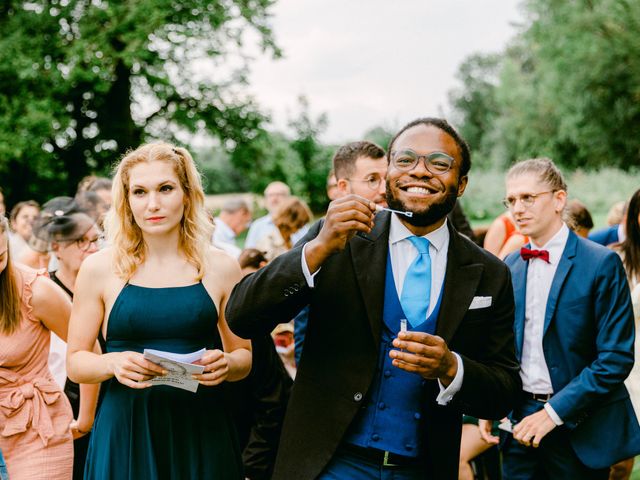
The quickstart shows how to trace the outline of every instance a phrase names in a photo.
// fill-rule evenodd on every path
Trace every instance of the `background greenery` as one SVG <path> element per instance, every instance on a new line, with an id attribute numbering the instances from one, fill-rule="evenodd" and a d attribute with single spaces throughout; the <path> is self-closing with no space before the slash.
<path id="1" fill-rule="evenodd" d="M 335 146 L 319 141 L 328 121 L 325 115 L 311 116 L 307 98 L 300 97 L 287 132 L 275 131 L 261 106 L 246 93 L 247 77 L 255 49 L 276 60 L 281 54 L 270 25 L 270 8 L 275 0 L 35 0 L 6 0 L 0 3 L 0 181 L 9 205 L 29 197 L 43 201 L 55 195 L 72 194 L 78 181 L 87 173 L 107 174 L 121 154 L 147 140 L 164 139 L 190 147 L 204 174 L 208 193 L 243 191 L 261 192 L 270 180 L 283 179 L 319 213 L 326 207 L 324 184 Z M 568 174 L 571 195 L 585 202 L 599 220 L 614 201 L 627 198 L 636 188 L 640 163 L 640 3 L 636 0 L 522 0 L 524 21 L 503 52 L 471 55 L 460 65 L 446 115 L 468 140 L 475 155 L 471 183 L 463 204 L 473 221 L 483 223 L 502 211 L 499 202 L 503 195 L 503 172 L 515 161 L 536 156 L 551 156 Z M 385 146 L 393 132 L 375 124 L 362 136 Z"/>
<path id="2" fill-rule="evenodd" d="M 593 217 L 596 228 L 604 226 L 607 212 L 614 203 L 627 200 L 640 186 L 638 170 L 626 171 L 606 167 L 590 171 L 579 169 L 569 173 L 566 177 L 569 199 L 578 199 L 587 206 Z M 474 166 L 470 173 L 468 186 L 462 199 L 462 203 L 465 213 L 474 221 L 474 225 L 482 225 L 487 224 L 506 210 L 501 202 L 505 195 L 504 172 L 495 170 L 482 170 L 476 171 Z"/>

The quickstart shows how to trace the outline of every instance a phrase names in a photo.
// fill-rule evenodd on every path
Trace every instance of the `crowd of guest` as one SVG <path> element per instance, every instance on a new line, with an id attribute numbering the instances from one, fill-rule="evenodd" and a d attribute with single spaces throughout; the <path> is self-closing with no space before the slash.
<path id="1" fill-rule="evenodd" d="M 258 207 L 239 197 L 227 200 L 217 212 L 206 211 L 199 173 L 188 150 L 164 143 L 149 143 L 127 153 L 116 166 L 113 178 L 86 177 L 71 196 L 15 202 L 8 211 L 0 189 L 0 478 L 92 479 L 97 478 L 335 479 L 360 478 L 446 478 L 473 479 L 577 478 L 628 479 L 640 448 L 640 368 L 635 361 L 640 342 L 634 340 L 640 316 L 640 189 L 628 201 L 613 205 L 605 228 L 597 231 L 587 205 L 570 196 L 561 171 L 547 158 L 516 163 L 505 176 L 505 211 L 485 229 L 472 229 L 457 199 L 464 193 L 471 165 L 469 149 L 457 132 L 442 119 L 419 119 L 400 130 L 386 150 L 368 141 L 352 142 L 336 150 L 327 180 L 328 211 L 316 214 L 280 180 L 264 188 L 264 216 L 251 220 Z M 148 358 L 148 349 L 175 354 L 198 353 L 195 390 L 171 385 L 172 371 Z"/>

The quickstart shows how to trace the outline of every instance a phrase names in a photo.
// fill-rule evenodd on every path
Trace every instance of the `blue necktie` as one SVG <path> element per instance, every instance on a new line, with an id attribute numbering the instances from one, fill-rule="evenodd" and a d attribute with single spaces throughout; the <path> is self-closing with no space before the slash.
<path id="1" fill-rule="evenodd" d="M 413 328 L 425 321 L 430 301 L 431 287 L 431 259 L 429 253 L 429 241 L 425 238 L 416 236 L 412 236 L 407 238 L 415 246 L 419 253 L 408 269 L 404 281 L 400 301 L 404 312 L 408 321 Z"/>

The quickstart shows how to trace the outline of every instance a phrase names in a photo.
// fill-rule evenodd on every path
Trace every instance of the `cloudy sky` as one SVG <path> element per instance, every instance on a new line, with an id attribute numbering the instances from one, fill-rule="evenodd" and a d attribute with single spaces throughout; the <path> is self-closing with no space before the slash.
<path id="1" fill-rule="evenodd" d="M 418 116 L 438 115 L 447 109 L 447 92 L 457 85 L 454 78 L 458 65 L 471 53 L 500 51 L 515 33 L 522 18 L 517 0 L 279 0 L 273 8 L 273 26 L 278 44 L 284 50 L 284 58 L 277 60 L 262 58 L 252 64 L 251 91 L 262 106 L 272 114 L 276 130 L 286 130 L 287 119 L 295 115 L 298 95 L 306 94 L 314 114 L 326 112 L 330 121 L 322 141 L 339 143 L 358 139 L 370 127 L 381 125 L 394 129 Z"/>

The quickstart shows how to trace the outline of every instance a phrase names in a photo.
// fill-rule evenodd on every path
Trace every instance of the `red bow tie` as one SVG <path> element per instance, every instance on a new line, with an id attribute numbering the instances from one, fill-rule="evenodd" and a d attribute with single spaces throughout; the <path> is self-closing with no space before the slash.
<path id="1" fill-rule="evenodd" d="M 521 247 L 520 254 L 523 260 L 528 261 L 526 260 L 538 258 L 547 262 L 550 263 L 549 258 L 549 250 L 532 250 L 525 247 Z"/>

